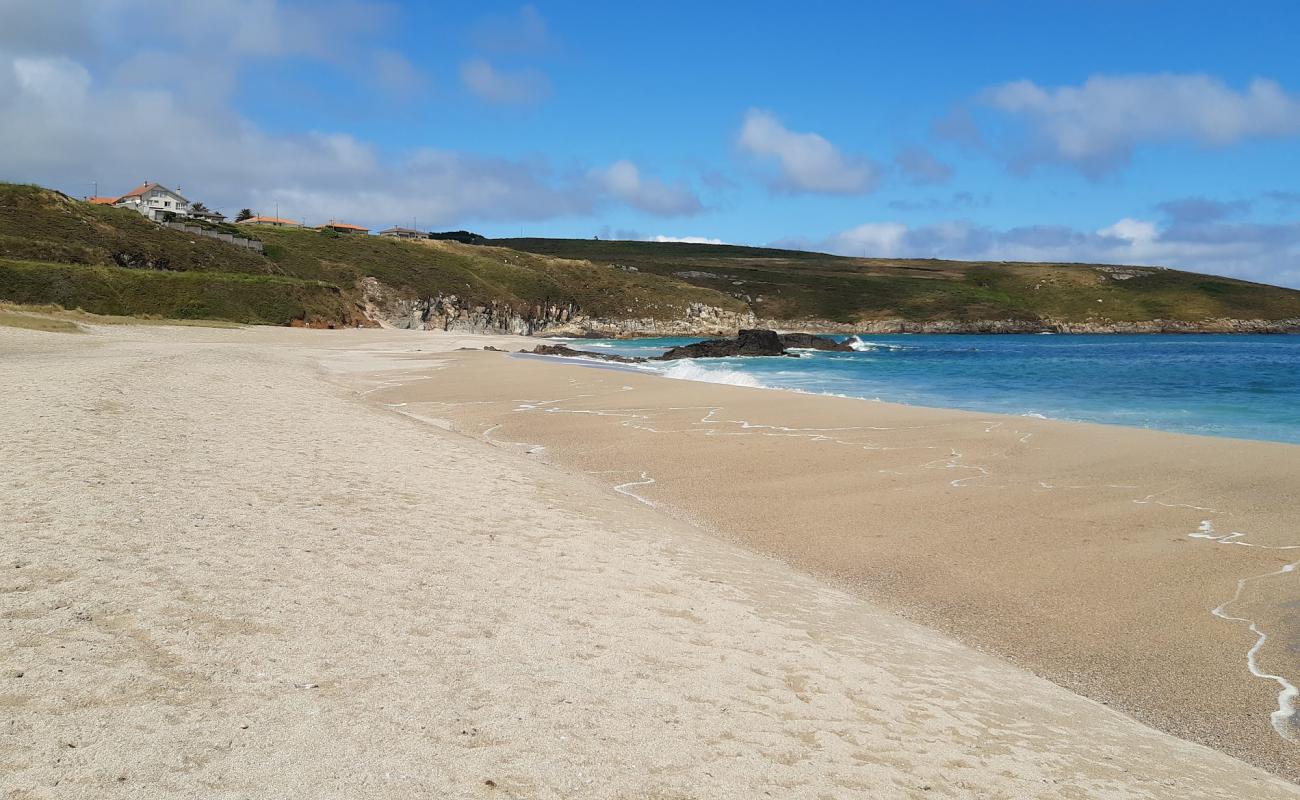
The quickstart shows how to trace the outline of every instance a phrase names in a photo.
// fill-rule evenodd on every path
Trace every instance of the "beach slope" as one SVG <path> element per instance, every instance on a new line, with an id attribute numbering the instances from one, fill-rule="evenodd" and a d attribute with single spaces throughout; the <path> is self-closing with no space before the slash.
<path id="1" fill-rule="evenodd" d="M 668 517 L 635 498 L 638 476 L 615 482 L 541 463 L 502 434 L 489 442 L 455 433 L 449 414 L 402 407 L 384 396 L 418 379 L 448 388 L 465 377 L 458 348 L 503 340 L 386 331 L 92 327 L 83 335 L 0 328 L 5 387 L 0 409 L 0 795 L 6 798 L 103 797 L 488 797 L 569 798 L 935 797 L 1292 798 L 1296 787 L 1222 753 L 1169 736 L 772 559 Z M 493 402 L 513 402 L 530 387 L 514 381 Z"/>

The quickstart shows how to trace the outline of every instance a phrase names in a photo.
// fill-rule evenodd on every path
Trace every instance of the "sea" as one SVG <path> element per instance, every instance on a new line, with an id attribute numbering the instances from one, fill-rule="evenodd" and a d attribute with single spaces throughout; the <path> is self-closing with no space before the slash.
<path id="1" fill-rule="evenodd" d="M 832 337 L 848 341 L 854 352 L 795 351 L 797 358 L 734 358 L 683 360 L 643 366 L 671 378 L 841 396 L 877 401 L 1119 425 L 1194 434 L 1300 444 L 1300 335 L 1033 335 L 868 335 Z M 656 356 L 672 346 L 694 342 L 699 338 L 656 338 L 627 340 L 579 340 L 573 347 L 633 356 Z"/>

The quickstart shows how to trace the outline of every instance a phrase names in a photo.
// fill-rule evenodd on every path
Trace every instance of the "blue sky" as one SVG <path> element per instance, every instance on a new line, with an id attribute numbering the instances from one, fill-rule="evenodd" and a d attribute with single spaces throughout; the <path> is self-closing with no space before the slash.
<path id="1" fill-rule="evenodd" d="M 469 4 L 180 0 L 150 7 L 123 0 L 43 2 L 0 0 L 0 178 L 40 182 L 77 195 L 122 192 L 144 179 L 158 180 L 230 213 L 243 205 L 319 223 L 330 216 L 373 226 L 465 227 L 491 235 L 681 237 L 820 249 L 856 255 L 1157 263 L 1300 287 L 1300 61 L 1293 50 L 1300 10 L 1294 3 L 1096 2 L 805 3 L 605 4 L 562 2 Z"/>

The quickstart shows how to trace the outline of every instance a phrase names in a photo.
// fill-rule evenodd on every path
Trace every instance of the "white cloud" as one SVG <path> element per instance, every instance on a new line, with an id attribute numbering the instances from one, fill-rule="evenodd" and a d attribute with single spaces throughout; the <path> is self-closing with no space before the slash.
<path id="1" fill-rule="evenodd" d="M 836 234 L 828 243 L 831 251 L 843 254 L 885 257 L 899 255 L 908 229 L 905 224 L 894 222 L 868 222 Z"/>
<path id="2" fill-rule="evenodd" d="M 701 244 L 720 245 L 729 244 L 721 239 L 695 236 L 676 237 L 672 236 L 656 235 L 651 241 L 662 243 L 682 243 Z"/>
<path id="3" fill-rule="evenodd" d="M 37 182 L 83 196 L 96 180 L 103 195 L 126 190 L 146 179 L 180 187 L 194 199 L 231 213 L 244 205 L 270 212 L 278 202 L 282 215 L 316 221 L 332 216 L 368 225 L 387 225 L 417 216 L 423 225 L 448 225 L 497 220 L 532 220 L 589 215 L 610 204 L 623 204 L 661 216 L 698 212 L 700 202 L 686 185 L 665 183 L 630 164 L 598 170 L 600 181 L 581 165 L 558 172 L 544 158 L 510 159 L 455 152 L 430 146 L 391 155 L 352 135 L 328 132 L 270 133 L 237 113 L 230 102 L 251 59 L 268 59 L 280 35 L 260 34 L 226 12 L 225 4 L 203 19 L 210 30 L 176 37 L 147 37 L 163 50 L 121 49 L 115 31 L 130 24 L 153 32 L 170 30 L 174 4 L 156 8 L 103 2 L 122 11 L 111 30 L 97 28 L 102 39 L 73 52 L 77 37 L 67 33 L 68 47 L 51 47 L 41 53 L 14 48 L 0 33 L 0 179 Z M 268 23 L 271 31 L 283 31 L 307 6 L 294 6 L 288 18 L 285 5 L 251 1 L 230 5 Z M 315 26 L 308 38 L 383 59 L 382 52 L 348 39 L 349 31 Z M 397 53 L 389 76 L 399 88 L 413 77 Z M 291 45 L 294 57 L 304 57 L 301 43 Z M 354 4 L 334 3 L 329 8 L 348 9 Z"/>
<path id="4" fill-rule="evenodd" d="M 738 146 L 744 152 L 762 161 L 775 161 L 779 173 L 771 185 L 781 191 L 835 194 L 859 194 L 868 192 L 876 185 L 879 170 L 866 158 L 843 154 L 825 138 L 813 132 L 790 132 L 771 112 L 751 108 L 746 114 L 738 138 Z"/>
<path id="5" fill-rule="evenodd" d="M 1125 162 L 1135 146 L 1153 142 L 1189 141 L 1208 147 L 1226 146 L 1248 138 L 1294 136 L 1300 134 L 1300 96 L 1288 93 L 1275 80 L 1255 79 L 1241 92 L 1208 75 L 1163 73 L 1091 77 L 1081 85 L 1046 88 L 1026 79 L 993 87 L 982 94 L 979 102 L 1022 122 L 1028 139 L 1016 145 L 1013 158 L 1026 166 L 1047 161 L 1072 163 L 1089 174 L 1100 174 Z"/>
<path id="6" fill-rule="evenodd" d="M 1111 225 L 1097 230 L 1097 235 L 1123 240 L 1135 245 L 1152 243 L 1158 238 L 1159 232 L 1155 223 L 1131 218 L 1124 218 Z"/>
<path id="7" fill-rule="evenodd" d="M 966 260 L 1080 262 L 1164 266 L 1300 288 L 1300 221 L 1275 224 L 1253 223 L 1207 223 L 1163 226 L 1148 220 L 1125 218 L 1094 231 L 1047 225 L 997 229 L 956 221 L 916 227 L 894 222 L 870 222 L 820 240 L 785 240 L 777 245 L 856 256 L 938 258 Z"/>
<path id="8" fill-rule="evenodd" d="M 461 63 L 460 74 L 462 83 L 474 94 L 486 102 L 504 105 L 528 105 L 540 102 L 550 95 L 551 85 L 546 75 L 538 69 L 529 67 L 511 71 L 498 69 L 485 59 L 472 59 Z"/>
<path id="9" fill-rule="evenodd" d="M 687 215 L 697 213 L 703 209 L 698 197 L 689 187 L 681 183 L 670 185 L 659 179 L 644 177 L 632 161 L 620 160 L 601 170 L 592 171 L 591 176 L 595 183 L 614 196 L 634 207 L 658 215 Z"/>

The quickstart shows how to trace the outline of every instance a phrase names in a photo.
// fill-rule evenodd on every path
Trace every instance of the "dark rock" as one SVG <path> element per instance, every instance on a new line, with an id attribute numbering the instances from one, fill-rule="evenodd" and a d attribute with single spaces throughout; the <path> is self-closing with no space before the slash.
<path id="1" fill-rule="evenodd" d="M 786 348 L 812 349 L 821 351 L 842 352 L 854 352 L 852 347 L 845 342 L 835 340 L 827 337 L 804 333 L 789 333 L 778 335 L 782 343 Z"/>
<path id="2" fill-rule="evenodd" d="M 790 355 L 785 351 L 790 347 L 845 352 L 853 348 L 829 338 L 802 333 L 780 334 L 770 330 L 747 329 L 741 330 L 735 339 L 715 339 L 670 349 L 656 360 L 673 360 L 685 358 L 705 358 L 747 356 L 779 356 Z"/>
<path id="3" fill-rule="evenodd" d="M 637 357 L 629 357 L 611 354 L 599 353 L 574 349 L 563 345 L 539 345 L 531 351 L 523 350 L 518 352 L 542 355 L 588 358 L 620 363 L 642 363 L 648 359 Z"/>

